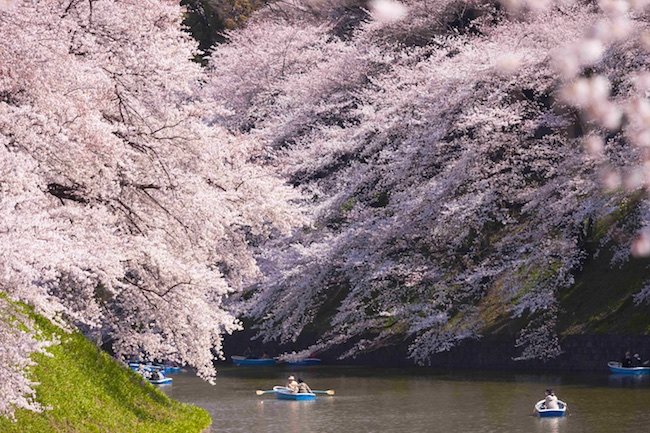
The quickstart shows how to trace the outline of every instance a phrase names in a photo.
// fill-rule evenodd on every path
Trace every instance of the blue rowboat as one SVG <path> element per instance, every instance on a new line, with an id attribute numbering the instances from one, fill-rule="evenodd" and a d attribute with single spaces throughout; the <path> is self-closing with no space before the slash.
<path id="1" fill-rule="evenodd" d="M 540 417 L 560 417 L 564 416 L 567 409 L 567 406 L 565 402 L 558 400 L 559 409 L 545 409 L 545 400 L 541 400 L 535 404 L 535 410 Z"/>
<path id="2" fill-rule="evenodd" d="M 231 356 L 232 361 L 235 365 L 240 366 L 271 366 L 276 364 L 275 359 L 271 358 L 264 358 L 258 359 L 252 358 L 248 358 L 241 356 Z"/>
<path id="3" fill-rule="evenodd" d="M 155 366 L 151 364 L 139 363 L 129 363 L 129 365 L 130 369 L 137 372 L 137 371 L 141 369 L 145 371 L 151 372 L 159 370 L 161 370 Z"/>
<path id="4" fill-rule="evenodd" d="M 162 372 L 167 375 L 168 374 L 173 374 L 181 372 L 181 367 L 175 366 L 161 366 Z"/>
<path id="5" fill-rule="evenodd" d="M 164 376 L 163 372 L 157 373 L 153 373 L 160 370 L 143 368 L 142 369 L 134 369 L 135 372 L 143 377 L 153 384 L 159 385 L 172 383 L 173 379 Z"/>
<path id="6" fill-rule="evenodd" d="M 640 367 L 622 367 L 621 362 L 608 361 L 608 367 L 611 373 L 616 374 L 639 375 L 650 374 L 650 367 L 646 366 Z"/>
<path id="7" fill-rule="evenodd" d="M 274 386 L 273 389 L 275 392 L 276 398 L 282 400 L 287 400 L 308 401 L 316 399 L 316 394 L 312 393 L 296 393 L 289 391 L 287 387 L 281 386 Z"/>
<path id="8" fill-rule="evenodd" d="M 166 378 L 158 379 L 148 379 L 150 383 L 157 385 L 165 384 L 169 384 L 172 383 L 173 379 L 172 378 L 164 377 Z"/>
<path id="9" fill-rule="evenodd" d="M 174 366 L 155 363 L 151 364 L 148 364 L 144 365 L 144 368 L 153 371 L 161 371 L 164 375 L 177 373 L 181 371 L 181 367 Z"/>
<path id="10" fill-rule="evenodd" d="M 317 358 L 305 358 L 303 359 L 291 361 L 287 361 L 287 364 L 293 366 L 310 366 L 317 365 L 321 364 L 321 360 Z"/>
<path id="11" fill-rule="evenodd" d="M 136 371 L 142 367 L 146 371 L 160 371 L 164 374 L 172 374 L 177 373 L 181 371 L 181 367 L 173 366 L 168 366 L 160 364 L 143 363 L 135 362 L 129 362 L 129 366 L 132 370 Z"/>

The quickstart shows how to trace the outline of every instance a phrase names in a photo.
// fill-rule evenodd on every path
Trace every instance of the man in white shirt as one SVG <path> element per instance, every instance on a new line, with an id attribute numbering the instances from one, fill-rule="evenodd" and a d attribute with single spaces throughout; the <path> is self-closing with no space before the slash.
<path id="1" fill-rule="evenodd" d="M 555 395 L 552 389 L 548 388 L 550 389 L 546 389 L 545 406 L 546 409 L 559 409 L 558 400 L 558 399 Z"/>
<path id="2" fill-rule="evenodd" d="M 286 387 L 290 392 L 297 393 L 299 390 L 299 386 L 297 382 L 296 381 L 294 376 L 289 376 L 287 382 Z"/>

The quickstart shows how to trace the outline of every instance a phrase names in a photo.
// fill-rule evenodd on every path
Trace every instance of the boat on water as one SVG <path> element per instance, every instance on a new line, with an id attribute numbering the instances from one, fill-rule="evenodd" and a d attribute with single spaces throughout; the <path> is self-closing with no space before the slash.
<path id="1" fill-rule="evenodd" d="M 162 366 L 162 370 L 164 374 L 173 374 L 178 373 L 182 371 L 182 368 L 177 366 Z"/>
<path id="2" fill-rule="evenodd" d="M 272 358 L 249 358 L 242 356 L 231 356 L 232 361 L 235 365 L 240 366 L 271 366 L 276 364 L 276 360 Z"/>
<path id="3" fill-rule="evenodd" d="M 146 379 L 151 383 L 157 385 L 165 384 L 169 384 L 172 383 L 173 379 L 168 377 L 162 377 L 164 378 L 156 379 Z"/>
<path id="4" fill-rule="evenodd" d="M 181 367 L 160 364 L 148 363 L 133 362 L 129 362 L 129 366 L 132 370 L 136 371 L 141 368 L 147 371 L 161 371 L 164 375 L 177 373 L 181 371 Z"/>
<path id="5" fill-rule="evenodd" d="M 293 366 L 312 366 L 321 364 L 321 359 L 317 358 L 302 358 L 304 359 L 299 359 L 291 361 L 287 361 L 287 364 Z"/>
<path id="6" fill-rule="evenodd" d="M 566 403 L 558 399 L 558 403 L 559 409 L 546 409 L 545 404 L 545 400 L 540 400 L 534 406 L 535 410 L 540 417 L 560 417 L 564 416 L 567 409 Z"/>
<path id="7" fill-rule="evenodd" d="M 296 393 L 289 391 L 288 387 L 280 386 L 274 386 L 272 391 L 275 391 L 275 395 L 277 399 L 284 400 L 288 400 L 307 401 L 316 399 L 316 393 Z"/>
<path id="8" fill-rule="evenodd" d="M 619 362 L 613 361 L 608 362 L 608 367 L 611 373 L 615 374 L 619 374 L 638 375 L 650 374 L 650 366 L 628 367 L 622 367 L 622 364 Z"/>
<path id="9" fill-rule="evenodd" d="M 173 379 L 165 376 L 163 372 L 159 369 L 133 368 L 135 367 L 130 366 L 134 371 L 152 384 L 159 385 L 172 383 Z"/>

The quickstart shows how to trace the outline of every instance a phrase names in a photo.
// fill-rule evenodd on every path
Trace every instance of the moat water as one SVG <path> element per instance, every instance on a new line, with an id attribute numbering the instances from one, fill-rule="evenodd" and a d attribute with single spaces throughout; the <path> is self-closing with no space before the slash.
<path id="1" fill-rule="evenodd" d="M 322 366 L 297 369 L 279 366 L 262 368 L 221 366 L 214 386 L 209 385 L 190 373 L 175 374 L 173 384 L 162 388 L 172 398 L 202 407 L 209 411 L 213 419 L 212 433 L 286 433 L 377 432 L 406 433 L 422 432 L 459 433 L 639 433 L 650 432 L 650 376 L 632 377 L 610 375 L 605 371 L 601 374 L 552 374 L 437 371 L 421 369 L 388 369 Z M 301 377 L 314 389 L 335 389 L 335 397 L 321 396 L 310 402 L 276 400 L 273 394 L 256 396 L 255 389 L 269 390 L 275 385 L 283 385 L 289 374 Z M 552 387 L 559 398 L 569 404 L 565 418 L 541 419 L 533 414 L 533 404 L 543 398 L 546 387 Z"/>

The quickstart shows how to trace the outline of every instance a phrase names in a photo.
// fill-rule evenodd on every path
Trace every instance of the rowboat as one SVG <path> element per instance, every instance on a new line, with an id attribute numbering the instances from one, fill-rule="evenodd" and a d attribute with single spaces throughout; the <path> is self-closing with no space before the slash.
<path id="1" fill-rule="evenodd" d="M 303 358 L 305 359 L 301 359 L 292 361 L 287 361 L 287 364 L 293 366 L 308 366 L 319 365 L 321 362 L 321 360 L 317 358 Z"/>
<path id="2" fill-rule="evenodd" d="M 564 416 L 567 409 L 567 406 L 565 402 L 558 400 L 559 409 L 545 409 L 545 400 L 541 400 L 536 403 L 534 407 L 536 411 L 540 417 L 560 417 Z"/>
<path id="3" fill-rule="evenodd" d="M 283 386 L 274 386 L 272 390 L 276 392 L 275 393 L 277 399 L 286 400 L 296 400 L 301 401 L 316 400 L 316 394 L 312 393 L 296 393 L 289 391 L 289 389 Z"/>
<path id="4" fill-rule="evenodd" d="M 611 373 L 616 374 L 641 375 L 646 374 L 650 374 L 650 366 L 634 367 L 622 367 L 621 362 L 610 361 L 608 363 L 608 367 Z"/>
<path id="5" fill-rule="evenodd" d="M 173 374 L 181 372 L 181 367 L 175 366 L 164 366 L 163 364 L 162 368 L 162 372 L 167 375 L 168 374 Z"/>
<path id="6" fill-rule="evenodd" d="M 241 356 L 231 356 L 232 361 L 235 365 L 240 366 L 271 366 L 276 364 L 275 359 L 271 358 L 262 358 L 258 359 L 254 358 L 248 358 Z"/>
<path id="7" fill-rule="evenodd" d="M 181 367 L 164 365 L 160 364 L 143 363 L 133 362 L 129 362 L 129 366 L 132 370 L 136 371 L 141 368 L 147 371 L 161 371 L 164 375 L 177 373 L 181 371 Z"/>
<path id="8" fill-rule="evenodd" d="M 173 379 L 171 378 L 165 377 L 161 379 L 148 379 L 150 383 L 158 385 L 172 383 Z"/>

